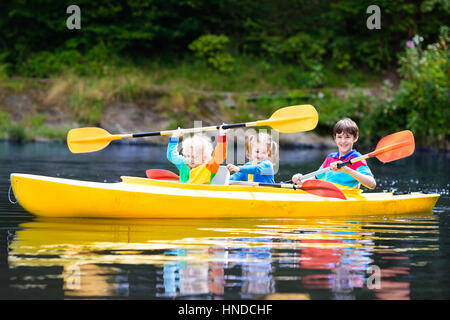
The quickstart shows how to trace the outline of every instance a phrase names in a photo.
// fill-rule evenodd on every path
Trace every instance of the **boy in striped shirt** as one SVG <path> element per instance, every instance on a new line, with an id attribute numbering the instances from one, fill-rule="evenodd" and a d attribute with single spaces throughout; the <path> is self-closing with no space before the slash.
<path id="1" fill-rule="evenodd" d="M 370 189 L 374 189 L 376 185 L 376 182 L 365 160 L 359 161 L 347 166 L 341 168 L 337 168 L 337 164 L 362 155 L 353 148 L 353 144 L 359 139 L 359 129 L 355 122 L 348 118 L 346 118 L 337 122 L 333 130 L 333 137 L 339 151 L 329 154 L 319 169 L 331 167 L 331 171 L 317 175 L 315 178 L 350 187 L 359 188 L 361 184 Z M 292 181 L 295 183 L 299 183 L 302 176 L 299 172 L 292 177 Z"/>

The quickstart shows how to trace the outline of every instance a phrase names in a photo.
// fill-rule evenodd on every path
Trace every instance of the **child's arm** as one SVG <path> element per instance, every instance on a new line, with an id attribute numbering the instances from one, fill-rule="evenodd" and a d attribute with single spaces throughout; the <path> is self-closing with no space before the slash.
<path id="1" fill-rule="evenodd" d="M 179 140 L 179 136 L 183 135 L 182 134 L 181 130 L 179 128 L 174 134 L 174 135 L 169 138 L 169 142 L 167 152 L 167 159 L 176 166 L 178 167 L 187 163 L 184 157 L 179 154 L 177 149 Z"/>
<path id="2" fill-rule="evenodd" d="M 273 175 L 273 166 L 271 162 L 269 161 L 261 161 L 261 162 L 255 165 L 246 165 L 239 167 L 239 172 L 241 172 L 245 174 L 262 175 Z"/>
<path id="3" fill-rule="evenodd" d="M 241 172 L 237 172 L 235 173 L 230 176 L 230 180 L 233 181 L 245 181 L 247 180 L 247 176 L 243 173 Z"/>
<path id="4" fill-rule="evenodd" d="M 331 169 L 336 172 L 344 172 L 349 174 L 350 175 L 360 183 L 366 187 L 370 189 L 374 189 L 376 186 L 376 182 L 373 176 L 359 172 L 346 166 L 345 166 L 341 168 L 337 168 L 337 164 L 342 162 L 343 161 L 338 161 L 330 164 Z"/>
<path id="5" fill-rule="evenodd" d="M 222 162 L 226 159 L 227 153 L 227 143 L 225 131 L 221 130 L 219 132 L 217 144 L 213 153 L 212 157 L 208 163 L 207 162 L 206 168 L 212 173 L 217 173 L 219 167 Z"/>
<path id="6" fill-rule="evenodd" d="M 230 173 L 236 172 L 230 176 L 230 180 L 233 181 L 247 181 L 248 177 L 247 175 L 241 172 L 240 171 L 240 167 L 237 166 L 232 164 L 229 164 L 226 166 Z"/>
<path id="7" fill-rule="evenodd" d="M 301 184 L 301 179 L 303 175 L 299 173 L 296 174 L 292 176 L 292 180 L 294 184 Z M 322 173 L 322 174 L 317 175 L 314 177 L 313 177 L 303 180 L 304 181 L 315 179 L 321 179 L 326 175 Z M 327 159 L 325 159 L 325 160 L 318 170 L 323 169 L 325 165 L 326 167 L 327 162 Z"/>

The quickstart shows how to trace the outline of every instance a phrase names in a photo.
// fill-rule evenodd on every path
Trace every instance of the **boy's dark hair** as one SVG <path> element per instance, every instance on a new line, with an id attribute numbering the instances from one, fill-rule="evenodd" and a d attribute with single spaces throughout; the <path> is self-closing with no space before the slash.
<path id="1" fill-rule="evenodd" d="M 346 133 L 353 135 L 354 137 L 358 137 L 359 135 L 359 129 L 357 125 L 354 121 L 349 118 L 345 118 L 340 120 L 335 124 L 333 131 L 333 138 L 335 138 L 337 134 Z"/>

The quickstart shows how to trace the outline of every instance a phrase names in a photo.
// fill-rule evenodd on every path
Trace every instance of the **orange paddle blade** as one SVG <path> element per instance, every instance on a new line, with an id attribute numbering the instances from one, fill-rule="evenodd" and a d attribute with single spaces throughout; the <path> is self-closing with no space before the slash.
<path id="1" fill-rule="evenodd" d="M 179 180 L 179 176 L 172 172 L 167 170 L 159 169 L 148 169 L 150 170 L 146 170 L 146 174 L 147 178 L 161 180 L 177 181 Z"/>
<path id="2" fill-rule="evenodd" d="M 314 179 L 312 180 L 307 180 L 303 182 L 300 188 L 301 189 L 307 192 L 318 196 L 336 198 L 346 200 L 346 198 L 342 191 L 333 184 L 329 182 L 321 180 Z"/>
<path id="3" fill-rule="evenodd" d="M 375 150 L 369 154 L 370 158 L 374 156 L 382 162 L 386 163 L 403 158 L 410 156 L 414 151 L 415 147 L 414 136 L 412 132 L 408 130 L 404 130 L 387 136 L 380 140 Z"/>

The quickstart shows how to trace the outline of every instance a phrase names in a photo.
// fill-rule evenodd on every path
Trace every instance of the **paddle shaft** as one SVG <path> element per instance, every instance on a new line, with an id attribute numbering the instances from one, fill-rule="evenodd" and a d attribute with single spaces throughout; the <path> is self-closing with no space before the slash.
<path id="1" fill-rule="evenodd" d="M 337 164 L 337 167 L 340 168 L 344 166 L 353 164 L 359 161 L 361 161 L 371 157 L 371 156 L 370 152 L 369 154 L 363 155 L 359 157 L 351 159 L 347 161 Z M 307 179 L 312 178 L 319 174 L 321 174 L 327 172 L 331 170 L 331 167 L 326 167 L 302 176 L 300 180 L 303 181 Z"/>
<path id="2" fill-rule="evenodd" d="M 121 137 L 118 139 L 136 138 L 154 136 L 160 136 L 169 135 L 173 134 L 176 130 L 166 130 L 164 131 L 159 131 L 147 132 L 130 134 L 116 135 Z M 275 120 L 267 119 L 269 120 L 263 120 L 251 122 L 231 124 L 225 124 L 221 127 L 224 129 L 232 129 L 242 127 L 251 127 L 256 126 L 271 125 L 269 124 Z M 181 129 L 185 135 L 186 134 L 209 131 L 217 130 L 220 128 L 220 124 L 215 126 L 201 127 L 185 129 Z M 296 116 L 298 117 L 292 117 L 292 119 L 300 120 L 310 118 L 308 117 Z M 283 120 L 288 121 L 289 119 Z"/>
<path id="3" fill-rule="evenodd" d="M 259 182 L 243 181 L 230 181 L 230 184 L 234 185 L 238 185 L 257 186 L 264 186 L 281 188 L 294 189 L 294 190 L 298 189 L 302 189 L 294 184 L 278 183 L 263 183 Z"/>
<path id="4" fill-rule="evenodd" d="M 300 186 L 295 184 L 277 183 L 264 183 L 241 181 L 230 181 L 231 184 L 245 185 L 254 186 L 273 187 L 290 189 L 297 190 L 302 190 L 306 192 L 317 196 L 326 197 L 336 198 L 346 200 L 346 197 L 343 192 L 334 185 L 329 182 L 318 180 L 311 180 L 307 181 Z"/>
<path id="5" fill-rule="evenodd" d="M 147 137 L 152 136 L 160 136 L 169 135 L 173 134 L 176 130 L 168 130 L 164 131 L 159 131 L 149 132 L 137 133 L 133 134 L 121 135 L 122 139 L 129 138 Z M 187 133 L 192 133 L 217 130 L 221 127 L 219 126 L 210 126 L 208 127 L 202 127 L 186 129 L 181 129 L 185 135 Z M 223 129 L 227 129 L 243 127 L 249 127 L 257 125 L 257 122 L 249 122 L 247 123 L 228 124 L 222 125 Z"/>
<path id="6" fill-rule="evenodd" d="M 275 111 L 269 119 L 243 123 L 217 125 L 213 126 L 171 130 L 111 135 L 104 129 L 92 127 L 73 129 L 68 132 L 67 137 L 67 143 L 69 148 L 72 153 L 85 153 L 98 151 L 108 146 L 111 141 L 125 139 L 156 136 L 168 136 L 181 131 L 182 134 L 217 130 L 221 128 L 226 129 L 245 127 L 262 127 L 267 126 L 284 133 L 309 131 L 315 128 L 318 122 L 318 114 L 315 108 L 311 105 L 297 105 L 279 109 Z"/>

